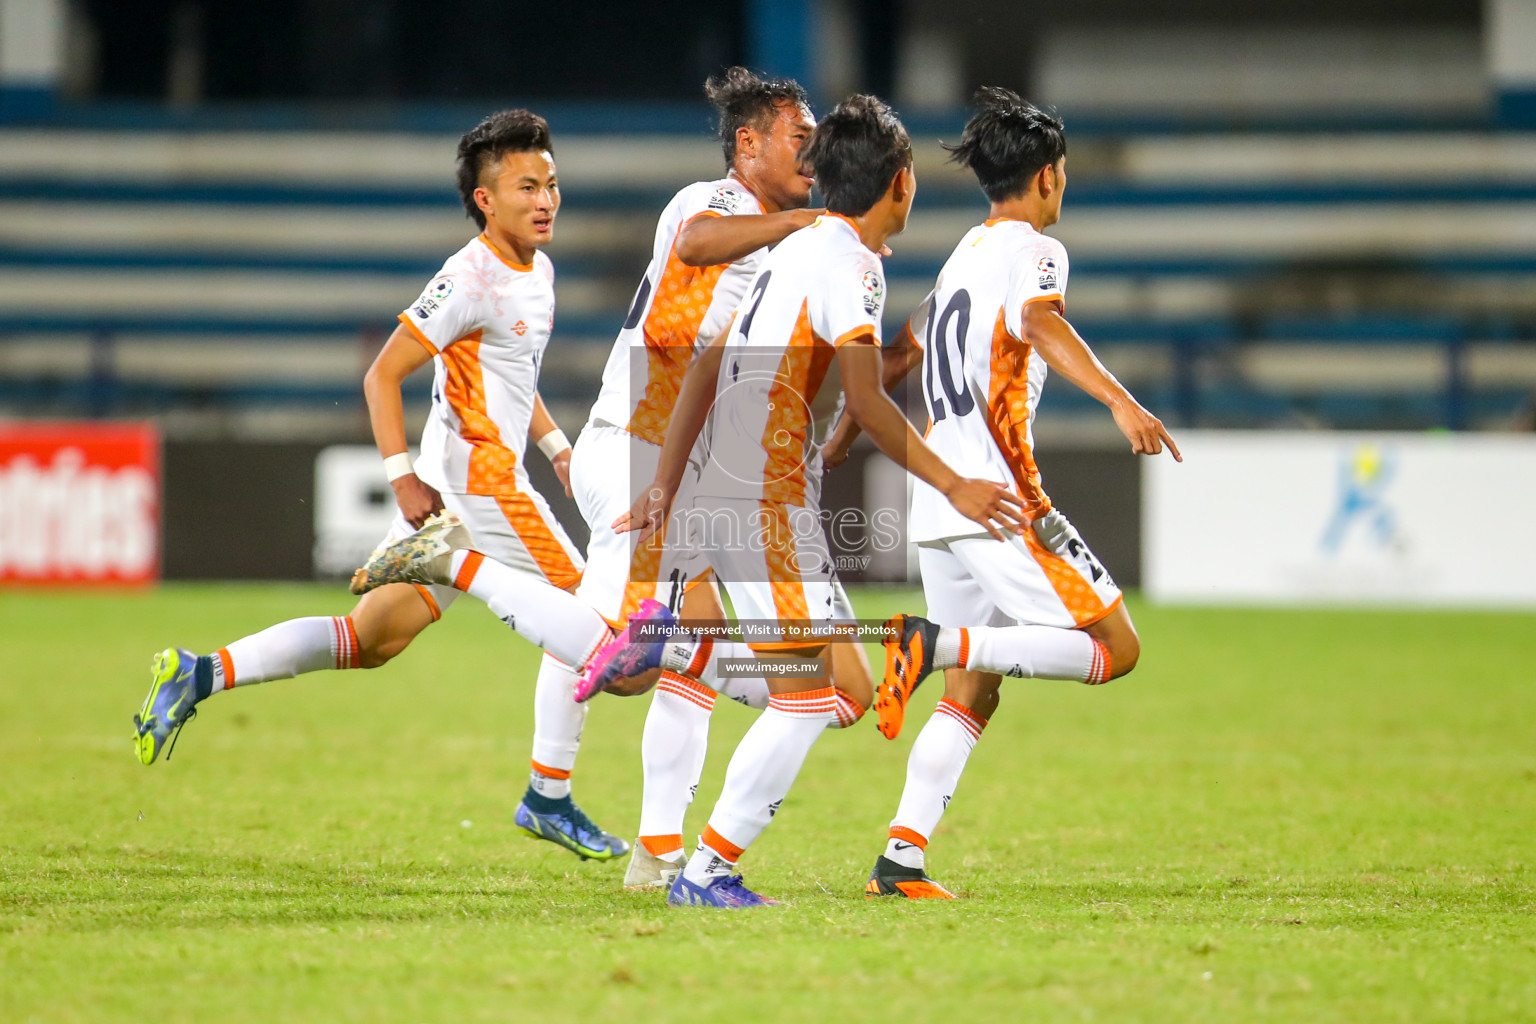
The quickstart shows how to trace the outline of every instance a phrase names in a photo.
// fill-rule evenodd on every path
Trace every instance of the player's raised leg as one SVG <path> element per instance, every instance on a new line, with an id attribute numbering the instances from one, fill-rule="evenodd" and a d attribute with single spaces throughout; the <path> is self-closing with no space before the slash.
<path id="1" fill-rule="evenodd" d="M 155 656 L 152 665 L 152 688 L 135 720 L 137 753 L 145 765 L 155 762 L 172 734 L 194 714 L 196 706 L 213 694 L 239 686 L 290 678 L 318 670 L 378 667 L 394 657 L 441 614 L 429 590 L 403 585 L 383 587 L 365 596 L 347 616 L 309 616 L 281 622 L 203 656 L 172 647 Z"/>
<path id="2" fill-rule="evenodd" d="M 1025 536 L 999 543 L 987 537 L 958 538 L 919 546 L 919 564 L 930 607 L 946 608 L 952 621 L 988 622 L 990 612 L 967 618 L 960 611 L 979 600 L 1015 625 L 943 626 L 920 616 L 900 614 L 887 623 L 885 676 L 874 700 L 881 732 L 891 739 L 900 733 L 910 695 L 931 671 L 959 668 L 1020 678 L 1062 679 L 1097 685 L 1131 672 L 1139 657 L 1139 642 L 1117 587 L 1063 515 L 1053 511 L 1034 522 Z"/>
<path id="3" fill-rule="evenodd" d="M 397 581 L 447 586 L 481 599 L 511 630 L 570 665 L 582 666 L 612 633 L 605 620 L 579 598 L 529 573 L 503 565 L 475 549 L 471 537 L 457 516 L 444 512 L 428 520 L 419 531 L 382 549 L 354 577 L 353 590 L 368 589 Z"/>

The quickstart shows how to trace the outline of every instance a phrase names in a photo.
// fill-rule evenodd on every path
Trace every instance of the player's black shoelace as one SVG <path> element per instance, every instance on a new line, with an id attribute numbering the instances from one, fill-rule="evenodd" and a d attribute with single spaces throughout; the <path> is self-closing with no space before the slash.
<path id="1" fill-rule="evenodd" d="M 601 829 L 572 801 L 570 807 L 565 816 L 575 828 L 578 834 L 584 833 L 600 841 L 606 842 L 607 834 Z"/>
<path id="2" fill-rule="evenodd" d="M 188 713 L 177 726 L 176 730 L 166 751 L 166 762 L 170 760 L 180 733 L 187 723 L 197 716 L 198 710 L 196 706 L 190 709 Z"/>

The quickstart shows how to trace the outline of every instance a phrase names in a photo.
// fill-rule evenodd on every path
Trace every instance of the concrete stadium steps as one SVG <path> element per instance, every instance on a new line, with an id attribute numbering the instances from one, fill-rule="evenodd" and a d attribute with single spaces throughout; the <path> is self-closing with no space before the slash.
<path id="1" fill-rule="evenodd" d="M 350 186 L 374 184 L 442 188 L 448 195 L 459 124 L 439 134 L 405 132 L 0 130 L 0 178 L 70 181 L 326 182 Z M 1136 183 L 1177 182 L 1181 184 L 1433 181 L 1459 186 L 1472 179 L 1531 180 L 1536 177 L 1536 137 L 1530 134 L 1441 131 L 1326 133 L 1289 132 L 1116 134 L 1077 133 L 1070 124 L 1069 172 Z M 720 173 L 722 153 L 702 117 L 697 135 L 562 134 L 558 120 L 552 125 L 558 169 L 567 188 L 596 185 L 672 187 Z M 950 164 L 938 141 L 955 141 L 961 127 L 957 121 L 952 132 L 914 138 L 914 154 L 922 188 L 935 183 L 971 187 L 968 173 Z"/>
<path id="2" fill-rule="evenodd" d="M 1536 136 L 1404 134 L 1086 137 L 1073 143 L 1067 216 L 1055 230 L 1073 256 L 1069 314 L 1107 361 L 1137 391 L 1184 403 L 1197 385 L 1210 415 L 1285 418 L 1301 401 L 1332 417 L 1387 401 L 1408 421 L 1452 403 L 1492 422 L 1536 384 L 1536 343 L 1536 300 Z M 372 352 L 444 257 L 474 234 L 451 186 L 454 134 L 0 132 L 0 410 L 82 405 L 135 411 L 169 401 L 174 423 L 283 432 L 298 423 L 356 425 L 357 381 Z M 555 143 L 566 198 L 550 253 L 557 267 L 557 334 L 544 368 L 546 390 L 568 427 L 579 421 L 647 257 L 658 209 L 680 185 L 720 174 L 720 149 L 706 137 L 559 136 Z M 985 216 L 985 200 L 931 139 L 918 139 L 919 199 L 907 232 L 892 241 L 887 328 L 892 333 L 923 298 L 958 237 Z M 1069 412 L 1082 403 L 1059 386 L 1050 401 Z M 1285 324 L 1292 314 L 1325 319 L 1332 327 Z M 1416 320 L 1407 334 L 1379 314 Z"/>

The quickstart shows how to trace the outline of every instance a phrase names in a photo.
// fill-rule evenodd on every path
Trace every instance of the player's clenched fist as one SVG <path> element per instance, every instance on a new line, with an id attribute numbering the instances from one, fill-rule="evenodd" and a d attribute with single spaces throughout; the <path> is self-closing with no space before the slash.
<path id="1" fill-rule="evenodd" d="M 403 516 L 413 528 L 419 529 L 428 517 L 445 508 L 444 504 L 438 491 L 420 480 L 413 472 L 391 481 Z"/>
<path id="2" fill-rule="evenodd" d="M 968 518 L 983 525 L 995 539 L 1005 540 L 1004 531 L 1020 533 L 1028 526 L 1029 519 L 1023 511 L 1020 498 L 994 482 L 980 479 L 962 478 L 946 492 L 946 496 L 955 509 Z"/>

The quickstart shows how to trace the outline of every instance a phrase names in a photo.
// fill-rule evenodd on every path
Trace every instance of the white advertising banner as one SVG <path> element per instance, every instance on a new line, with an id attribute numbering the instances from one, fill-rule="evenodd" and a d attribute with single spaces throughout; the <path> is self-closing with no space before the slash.
<path id="1" fill-rule="evenodd" d="M 398 510 L 393 490 L 387 480 L 380 455 L 373 445 L 334 445 L 319 451 L 315 466 L 314 542 L 313 557 L 316 576 L 348 576 L 365 561 L 387 533 Z"/>
<path id="2" fill-rule="evenodd" d="M 1143 586 L 1152 600 L 1183 603 L 1469 605 L 1488 607 L 1536 607 L 1536 437 L 1521 435 L 1184 431 L 1176 434 L 1185 462 L 1160 457 L 1143 462 Z"/>

